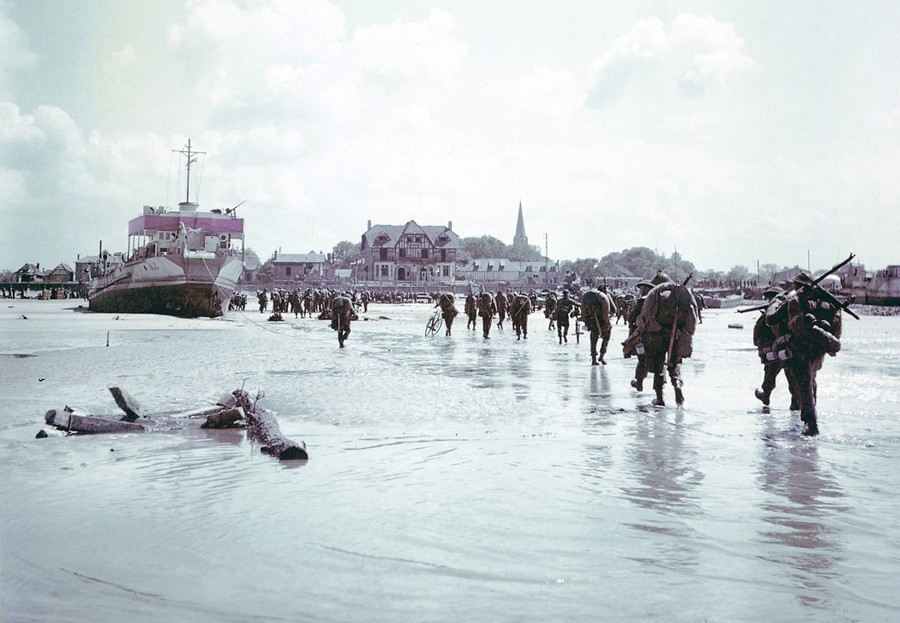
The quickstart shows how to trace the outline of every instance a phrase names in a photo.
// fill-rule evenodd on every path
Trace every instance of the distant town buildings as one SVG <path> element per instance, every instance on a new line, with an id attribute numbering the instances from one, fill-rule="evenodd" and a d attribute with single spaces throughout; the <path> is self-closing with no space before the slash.
<path id="1" fill-rule="evenodd" d="M 327 256 L 322 253 L 311 252 L 303 254 L 284 254 L 276 251 L 271 259 L 271 263 L 274 269 L 274 280 L 279 281 L 301 281 L 309 279 L 321 279 L 329 273 L 326 267 Z"/>
<path id="2" fill-rule="evenodd" d="M 355 278 L 362 281 L 416 283 L 454 282 L 456 278 L 456 258 L 459 247 L 459 237 L 452 229 L 452 221 L 446 226 L 421 226 L 412 220 L 403 225 L 374 225 L 369 221 L 367 231 L 362 235 L 360 245 L 361 261 L 357 267 Z"/>

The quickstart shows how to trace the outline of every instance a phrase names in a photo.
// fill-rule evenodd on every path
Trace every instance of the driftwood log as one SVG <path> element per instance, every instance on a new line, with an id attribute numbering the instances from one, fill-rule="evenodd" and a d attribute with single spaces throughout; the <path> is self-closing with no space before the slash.
<path id="1" fill-rule="evenodd" d="M 92 415 L 83 410 L 67 406 L 62 409 L 50 409 L 45 415 L 45 423 L 65 433 L 127 433 L 144 432 L 149 429 L 165 428 L 165 424 L 180 420 L 206 418 L 200 427 L 211 429 L 247 427 L 250 438 L 259 443 L 262 452 L 275 456 L 280 460 L 309 460 L 305 442 L 298 443 L 285 437 L 280 430 L 274 413 L 256 405 L 262 394 L 258 394 L 254 401 L 245 390 L 237 390 L 223 395 L 216 404 L 176 413 L 154 414 L 151 420 L 146 411 L 123 388 L 109 387 L 110 391 L 117 404 L 125 413 L 125 417 Z M 38 439 L 48 436 L 38 432 Z"/>
<path id="2" fill-rule="evenodd" d="M 128 433 L 145 432 L 145 427 L 140 424 L 91 415 L 77 411 L 69 407 L 61 409 L 50 409 L 45 415 L 45 422 L 49 425 L 68 432 L 93 433 Z"/>
<path id="3" fill-rule="evenodd" d="M 268 410 L 257 407 L 256 401 L 251 400 L 248 393 L 242 390 L 237 390 L 233 393 L 238 403 L 246 413 L 249 424 L 248 430 L 251 437 L 261 444 L 261 451 L 277 457 L 281 460 L 309 460 L 305 442 L 298 443 L 287 438 L 281 432 L 274 414 Z"/>

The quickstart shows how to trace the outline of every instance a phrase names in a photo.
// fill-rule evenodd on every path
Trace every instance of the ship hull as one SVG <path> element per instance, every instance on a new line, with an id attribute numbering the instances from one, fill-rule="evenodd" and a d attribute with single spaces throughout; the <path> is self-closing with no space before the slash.
<path id="1" fill-rule="evenodd" d="M 108 313 L 138 313 L 161 314 L 185 317 L 217 317 L 223 315 L 244 266 L 240 260 L 233 256 L 208 254 L 212 257 L 186 258 L 182 256 L 156 257 L 128 263 L 116 269 L 108 275 L 92 281 L 89 296 L 89 308 L 93 311 Z"/>

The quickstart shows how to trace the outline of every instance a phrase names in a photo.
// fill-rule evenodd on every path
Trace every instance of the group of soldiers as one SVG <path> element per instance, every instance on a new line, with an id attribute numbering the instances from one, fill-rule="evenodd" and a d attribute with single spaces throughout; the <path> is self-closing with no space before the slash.
<path id="1" fill-rule="evenodd" d="M 575 288 L 564 288 L 560 295 L 549 291 L 544 306 L 544 316 L 549 319 L 549 329 L 556 330 L 560 344 L 567 343 L 570 326 L 570 318 L 583 321 L 590 335 L 592 365 L 606 364 L 605 357 L 611 334 L 610 316 L 615 313 L 615 302 L 602 286 L 597 289 L 591 288 L 584 292 Z M 535 292 L 498 291 L 496 295 L 484 290 L 477 295 L 470 292 L 465 298 L 464 311 L 467 318 L 467 329 L 477 329 L 477 318 L 481 318 L 483 339 L 489 339 L 494 317 L 497 317 L 497 328 L 502 330 L 508 317 L 518 340 L 528 338 L 528 317 L 538 305 Z M 442 293 L 435 306 L 441 309 L 447 336 L 451 336 L 453 321 L 459 312 L 455 305 L 455 296 L 450 293 Z"/>
<path id="2" fill-rule="evenodd" d="M 685 400 L 681 363 L 693 353 L 693 336 L 701 320 L 702 300 L 687 286 L 691 276 L 679 284 L 660 271 L 651 279 L 637 282 L 637 296 L 617 297 L 609 294 L 604 286 L 583 288 L 567 283 L 560 293 L 548 292 L 544 307 L 549 329 L 555 330 L 560 344 L 567 343 L 571 317 L 584 324 L 590 336 L 591 365 L 607 364 L 605 357 L 611 337 L 612 318 L 624 318 L 630 331 L 622 344 L 624 357 L 637 359 L 631 386 L 638 392 L 643 391 L 645 380 L 652 375 L 655 406 L 665 406 L 664 388 L 669 380 L 673 388 L 675 403 L 681 406 Z M 764 367 L 763 382 L 754 395 L 768 408 L 778 374 L 784 370 L 790 392 L 792 410 L 800 410 L 806 436 L 818 434 L 816 407 L 816 375 L 826 355 L 835 356 L 840 349 L 841 311 L 854 312 L 817 285 L 820 280 L 850 261 L 852 256 L 815 280 L 801 273 L 788 283 L 770 286 L 764 293 L 766 304 L 746 311 L 762 311 L 754 326 L 753 341 Z M 319 319 L 328 319 L 338 335 L 339 347 L 343 348 L 360 304 L 366 312 L 372 297 L 371 293 L 308 288 L 291 292 L 276 289 L 270 294 L 275 313 L 291 311 L 296 315 L 319 314 Z M 466 295 L 464 307 L 468 330 L 477 330 L 480 316 L 483 339 L 489 339 L 495 317 L 500 330 L 509 318 L 518 340 L 528 338 L 528 317 L 538 305 L 536 293 L 510 290 L 493 294 L 485 290 Z M 447 336 L 451 335 L 454 320 L 459 313 L 452 292 L 434 293 L 435 306 L 440 308 Z M 258 293 L 260 312 L 266 311 L 268 296 L 265 290 Z"/>
<path id="3" fill-rule="evenodd" d="M 263 289 L 257 292 L 257 297 L 260 314 L 268 311 L 270 301 L 273 314 L 295 313 L 295 317 L 310 317 L 321 314 L 330 308 L 331 301 L 338 295 L 349 295 L 354 303 L 359 302 L 366 312 L 372 295 L 366 291 L 359 293 L 346 293 L 327 288 L 296 288 L 290 291 L 278 287 L 271 290 Z"/>
<path id="4" fill-rule="evenodd" d="M 651 374 L 655 396 L 652 402 L 657 406 L 665 406 L 664 388 L 669 380 L 674 391 L 675 404 L 682 405 L 685 399 L 681 365 L 693 352 L 693 336 L 702 319 L 703 300 L 688 287 L 689 277 L 679 284 L 660 271 L 651 279 L 637 283 L 638 296 L 619 300 L 627 308 L 623 317 L 614 297 L 603 288 L 564 289 L 560 295 L 549 293 L 544 311 L 551 330 L 555 328 L 560 344 L 567 342 L 570 318 L 584 323 L 590 335 L 591 365 L 604 364 L 611 334 L 611 317 L 626 318 L 629 334 L 622 344 L 624 357 L 637 359 L 631 386 L 640 393 Z M 755 390 L 755 396 L 768 408 L 778 374 L 784 370 L 791 396 L 791 410 L 799 410 L 804 427 L 803 434 L 811 436 L 818 434 L 816 403 L 816 375 L 826 355 L 835 356 L 841 348 L 841 311 L 856 315 L 817 283 L 851 260 L 852 256 L 815 280 L 801 272 L 786 284 L 772 286 L 765 291 L 766 304 L 748 311 L 758 310 L 762 312 L 755 325 L 753 339 L 764 367 L 762 386 Z M 467 296 L 465 306 L 469 329 L 477 328 L 476 317 L 481 316 L 483 337 L 488 340 L 494 315 L 498 318 L 497 326 L 502 329 L 507 313 L 512 319 L 518 339 L 527 338 L 527 318 L 532 309 L 532 296 L 510 291 Z M 452 322 L 457 314 L 452 294 L 444 293 L 438 301 L 446 326 L 446 335 L 451 335 Z"/>

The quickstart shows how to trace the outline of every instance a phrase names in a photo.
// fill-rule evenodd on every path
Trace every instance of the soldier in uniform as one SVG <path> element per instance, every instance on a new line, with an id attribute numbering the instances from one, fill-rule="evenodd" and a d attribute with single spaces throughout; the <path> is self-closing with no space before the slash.
<path id="1" fill-rule="evenodd" d="M 497 313 L 497 307 L 493 295 L 486 291 L 480 294 L 478 305 L 478 315 L 482 318 L 483 334 L 483 339 L 489 339 L 489 334 L 494 315 Z"/>
<path id="2" fill-rule="evenodd" d="M 637 322 L 647 295 L 654 285 L 650 280 L 641 280 L 637 285 L 639 296 L 632 306 L 628 314 L 627 321 L 629 329 L 629 336 L 623 344 L 623 352 L 626 358 L 636 354 L 637 360 L 635 371 L 635 377 L 631 382 L 631 386 L 639 392 L 643 390 L 643 382 L 648 373 L 643 344 L 640 341 L 640 335 L 637 329 Z"/>
<path id="3" fill-rule="evenodd" d="M 356 316 L 352 301 L 350 296 L 346 294 L 341 294 L 334 297 L 331 302 L 331 328 L 338 333 L 339 348 L 344 348 L 344 343 L 351 331 L 350 326 L 352 321 Z"/>
<path id="4" fill-rule="evenodd" d="M 528 295 L 521 293 L 516 294 L 510 306 L 510 314 L 518 340 L 523 338 L 527 340 L 527 332 L 528 316 L 531 311 L 531 301 Z"/>
<path id="5" fill-rule="evenodd" d="M 507 314 L 507 299 L 504 293 L 498 289 L 498 292 L 495 298 L 495 302 L 497 309 L 498 321 L 497 326 L 501 331 L 503 328 L 503 323 Z"/>
<path id="6" fill-rule="evenodd" d="M 477 307 L 474 295 L 470 292 L 466 298 L 464 309 L 468 319 L 467 324 L 467 329 L 475 329 L 476 327 Z"/>
<path id="7" fill-rule="evenodd" d="M 766 322 L 765 310 L 762 311 L 754 326 L 753 343 L 757 347 L 761 362 L 764 367 L 764 374 L 761 387 L 755 390 L 755 395 L 767 408 L 770 403 L 770 395 L 776 385 L 777 376 L 784 366 L 784 361 L 778 357 L 778 349 L 776 345 L 777 337 L 772 329 Z M 764 291 L 763 296 L 770 305 L 775 298 L 784 296 L 784 289 L 774 284 Z M 796 397 L 796 393 L 790 378 L 788 378 L 788 385 L 791 396 L 791 410 L 799 409 L 799 404 Z"/>
<path id="8" fill-rule="evenodd" d="M 544 313 L 545 317 L 549 319 L 549 323 L 548 330 L 554 330 L 554 323 L 556 319 L 557 301 L 557 297 L 555 291 L 549 291 L 546 299 Z M 564 296 L 569 293 L 565 290 L 563 293 Z"/>
<path id="9" fill-rule="evenodd" d="M 655 284 L 646 297 L 637 323 L 641 341 L 645 350 L 645 358 L 648 370 L 654 374 L 654 388 L 656 395 L 653 405 L 664 406 L 663 390 L 666 369 L 674 388 L 676 404 L 680 405 L 684 403 L 683 382 L 681 375 L 681 362 L 692 355 L 692 337 L 695 331 L 697 322 L 696 301 L 687 286 L 676 284 L 666 275 L 660 272 L 650 281 Z"/>
<path id="10" fill-rule="evenodd" d="M 606 364 L 604 357 L 611 334 L 610 311 L 610 302 L 608 297 L 598 289 L 593 288 L 583 293 L 581 301 L 581 308 L 582 318 L 589 332 L 591 361 L 592 365 Z M 598 352 L 597 345 L 601 335 L 603 339 Z"/>
<path id="11" fill-rule="evenodd" d="M 577 307 L 575 302 L 570 296 L 568 290 L 564 290 L 561 297 L 555 304 L 555 311 L 557 331 L 560 344 L 567 341 L 567 336 L 570 324 L 569 319 L 573 312 Z"/>
<path id="12" fill-rule="evenodd" d="M 778 356 L 784 363 L 784 368 L 789 384 L 793 384 L 800 409 L 801 420 L 805 423 L 804 435 L 813 436 L 818 434 L 816 403 L 816 377 L 823 364 L 825 355 L 835 356 L 841 347 L 842 317 L 843 306 L 833 296 L 826 292 L 803 272 L 793 278 L 795 288 L 782 297 L 776 296 L 766 311 L 766 322 L 776 335 L 775 348 Z"/>
<path id="13" fill-rule="evenodd" d="M 445 335 L 450 336 L 453 321 L 458 314 L 458 311 L 455 306 L 455 300 L 453 294 L 448 292 L 440 294 L 437 305 L 441 308 L 442 315 L 446 329 Z"/>

